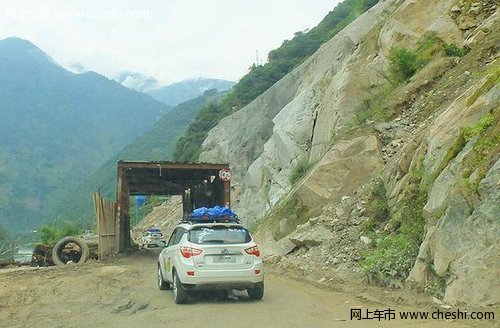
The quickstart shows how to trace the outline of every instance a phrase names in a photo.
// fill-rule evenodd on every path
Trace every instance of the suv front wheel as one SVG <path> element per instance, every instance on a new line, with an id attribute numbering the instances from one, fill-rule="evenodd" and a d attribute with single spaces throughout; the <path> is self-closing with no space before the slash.
<path id="1" fill-rule="evenodd" d="M 264 292 L 264 282 L 260 282 L 262 283 L 257 283 L 254 288 L 248 288 L 247 291 L 248 294 L 250 299 L 253 300 L 258 300 L 262 299 Z"/>

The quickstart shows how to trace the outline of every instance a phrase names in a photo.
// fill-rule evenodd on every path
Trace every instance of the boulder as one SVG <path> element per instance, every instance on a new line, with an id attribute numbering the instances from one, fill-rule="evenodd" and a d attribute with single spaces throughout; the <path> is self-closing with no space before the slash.
<path id="1" fill-rule="evenodd" d="M 295 246 L 300 247 L 306 246 L 307 247 L 312 247 L 317 246 L 328 240 L 332 240 L 333 236 L 332 232 L 327 228 L 323 226 L 317 225 L 304 231 L 298 232 L 296 231 L 291 234 L 288 238 Z"/>
<path id="2" fill-rule="evenodd" d="M 350 195 L 361 186 L 369 182 L 371 178 L 381 171 L 384 165 L 377 138 L 373 135 L 369 135 L 346 141 L 340 141 L 329 151 L 306 178 L 296 191 L 296 195 L 304 205 L 310 208 L 321 207 L 328 203 L 334 203 L 340 201 L 346 195 Z"/>

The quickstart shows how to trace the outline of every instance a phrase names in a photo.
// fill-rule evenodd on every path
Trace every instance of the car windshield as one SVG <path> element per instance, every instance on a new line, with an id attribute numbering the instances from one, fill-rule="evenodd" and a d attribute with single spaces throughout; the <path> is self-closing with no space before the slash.
<path id="1" fill-rule="evenodd" d="M 240 226 L 204 226 L 200 227 L 196 227 L 191 230 L 188 235 L 188 240 L 193 243 L 200 244 L 234 244 L 247 243 L 251 241 L 251 237 L 248 231 L 244 228 Z"/>

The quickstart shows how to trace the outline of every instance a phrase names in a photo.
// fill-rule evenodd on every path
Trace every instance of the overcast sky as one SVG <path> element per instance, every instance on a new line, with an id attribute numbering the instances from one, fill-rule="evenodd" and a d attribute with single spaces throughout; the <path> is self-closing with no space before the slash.
<path id="1" fill-rule="evenodd" d="M 87 69 L 111 76 L 126 70 L 150 75 L 165 83 L 202 76 L 237 80 L 245 74 L 249 66 L 256 61 L 256 49 L 261 59 L 266 59 L 269 51 L 279 46 L 283 40 L 293 37 L 294 32 L 313 27 L 340 1 L 336 0 L 129 0 L 43 0 L 1 0 L 0 5 L 0 39 L 12 36 L 28 39 L 65 67 L 80 64 Z"/>

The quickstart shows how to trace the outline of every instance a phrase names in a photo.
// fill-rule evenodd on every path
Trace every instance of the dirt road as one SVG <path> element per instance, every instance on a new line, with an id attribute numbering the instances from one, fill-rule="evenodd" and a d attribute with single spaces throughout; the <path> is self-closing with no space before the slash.
<path id="1" fill-rule="evenodd" d="M 156 263 L 157 251 L 151 250 L 123 257 L 112 263 L 87 263 L 82 266 L 73 266 L 18 270 L 0 270 L 0 327 L 191 327 L 361 327 L 384 326 L 399 327 L 405 325 L 420 327 L 474 327 L 484 325 L 484 321 L 459 321 L 405 320 L 397 319 L 389 321 L 365 320 L 350 320 L 350 308 L 357 308 L 373 310 L 390 308 L 399 311 L 420 309 L 404 307 L 396 304 L 377 304 L 359 300 L 354 295 L 325 290 L 274 274 L 267 274 L 265 295 L 263 301 L 253 302 L 248 299 L 246 293 L 236 292 L 223 299 L 218 299 L 214 294 L 203 294 L 188 305 L 175 305 L 171 291 L 160 291 L 156 286 Z M 489 322 L 487 326 L 493 326 L 495 322 Z"/>

